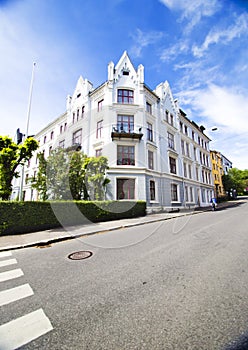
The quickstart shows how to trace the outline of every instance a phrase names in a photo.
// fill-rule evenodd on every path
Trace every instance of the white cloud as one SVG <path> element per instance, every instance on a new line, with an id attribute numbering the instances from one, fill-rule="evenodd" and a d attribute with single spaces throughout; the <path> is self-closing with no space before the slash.
<path id="1" fill-rule="evenodd" d="M 163 50 L 160 56 L 160 59 L 163 61 L 168 61 L 176 58 L 183 53 L 187 53 L 189 49 L 189 48 L 188 44 L 186 40 L 182 40 L 180 41 L 179 41 L 175 44 Z"/>
<path id="2" fill-rule="evenodd" d="M 247 158 L 248 141 L 247 137 L 248 133 L 248 125 L 247 121 L 248 109 L 248 92 L 241 92 L 234 88 L 228 88 L 219 86 L 211 83 L 206 89 L 184 91 L 182 95 L 184 99 L 181 103 L 191 105 L 193 115 L 188 117 L 195 120 L 195 118 L 200 116 L 200 122 L 210 130 L 212 126 L 217 126 L 218 130 L 209 137 L 213 139 L 211 147 L 220 151 L 229 159 L 233 162 L 235 166 L 241 169 L 248 168 L 248 156 Z"/>
<path id="3" fill-rule="evenodd" d="M 193 0 L 195 1 L 189 0 L 160 0 L 161 4 L 162 3 L 171 10 L 173 10 L 182 12 L 181 20 L 186 20 L 189 22 L 185 28 L 185 32 L 189 32 L 201 21 L 202 17 L 207 17 L 211 16 L 219 10 L 221 6 L 219 0 Z"/>
<path id="4" fill-rule="evenodd" d="M 213 44 L 217 44 L 220 42 L 224 44 L 226 44 L 230 42 L 234 39 L 241 36 L 242 34 L 246 34 L 247 33 L 248 25 L 248 15 L 247 13 L 243 13 L 236 19 L 235 24 L 230 26 L 226 29 L 224 29 L 226 30 L 214 28 L 216 29 L 210 31 L 208 35 L 206 37 L 203 44 L 199 47 L 195 45 L 192 49 L 194 56 L 198 57 L 202 57 L 205 51 L 207 51 L 210 45 Z"/>
<path id="5" fill-rule="evenodd" d="M 142 49 L 152 44 L 156 44 L 160 39 L 164 37 L 164 33 L 159 31 L 154 31 L 144 32 L 141 30 L 137 28 L 136 33 L 131 35 L 135 43 L 132 47 L 130 51 L 130 54 L 135 57 L 140 57 Z"/>

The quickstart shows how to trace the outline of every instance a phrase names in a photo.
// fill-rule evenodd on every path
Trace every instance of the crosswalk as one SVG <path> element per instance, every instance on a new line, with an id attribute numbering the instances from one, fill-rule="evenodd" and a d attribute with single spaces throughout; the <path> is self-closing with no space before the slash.
<path id="1" fill-rule="evenodd" d="M 1 317 L 0 320 L 0 350 L 14 350 L 34 340 L 52 330 L 53 328 L 50 321 L 41 308 L 21 316 L 1 325 Z M 31 287 L 28 283 L 20 284 L 21 278 L 24 274 L 20 268 L 16 268 L 17 260 L 12 257 L 12 253 L 8 251 L 9 252 L 0 252 L 0 282 L 2 286 L 4 281 L 5 282 L 13 280 L 18 284 L 16 286 L 0 291 L 0 308 L 11 303 L 16 303 L 20 300 L 35 295 Z M 5 271 L 1 271 L 1 268 L 7 268 L 12 268 Z M 0 313 L 1 315 L 1 308 Z"/>

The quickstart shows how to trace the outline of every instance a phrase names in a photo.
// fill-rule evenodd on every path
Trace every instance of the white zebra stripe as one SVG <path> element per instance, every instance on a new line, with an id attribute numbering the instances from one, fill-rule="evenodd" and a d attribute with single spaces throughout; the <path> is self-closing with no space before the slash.
<path id="1" fill-rule="evenodd" d="M 0 326 L 0 350 L 12 350 L 16 349 L 45 334 L 53 329 L 52 325 L 42 309 L 39 309 L 35 311 L 18 318 Z"/>
<path id="2" fill-rule="evenodd" d="M 22 270 L 20 269 L 16 269 L 8 271 L 4 272 L 1 272 L 0 275 L 0 282 L 6 281 L 12 279 L 19 277 L 24 275 Z"/>
<path id="3" fill-rule="evenodd" d="M 4 257 L 8 257 L 12 255 L 12 253 L 8 251 L 4 252 L 0 252 L 0 258 Z"/>
<path id="4" fill-rule="evenodd" d="M 0 306 L 2 306 L 10 303 L 24 298 L 30 296 L 34 294 L 32 289 L 29 284 L 25 284 L 6 290 L 0 292 Z"/>
<path id="5" fill-rule="evenodd" d="M 9 266 L 7 265 L 17 264 L 17 260 L 15 259 L 10 259 L 6 260 L 0 261 L 0 267 Z"/>

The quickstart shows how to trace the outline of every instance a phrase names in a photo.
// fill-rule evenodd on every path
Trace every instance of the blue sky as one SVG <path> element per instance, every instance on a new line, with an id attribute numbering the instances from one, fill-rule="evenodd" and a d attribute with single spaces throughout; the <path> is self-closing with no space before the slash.
<path id="1" fill-rule="evenodd" d="M 124 50 L 127 51 L 135 67 L 142 63 L 145 68 L 145 82 L 152 90 L 162 81 L 168 80 L 173 94 L 189 118 L 206 126 L 207 132 L 212 140 L 211 148 L 220 151 L 233 162 L 233 166 L 242 169 L 248 169 L 248 29 L 248 1 L 242 0 L 115 0 L 0 0 L 0 111 L 1 125 L 0 134 L 14 136 L 18 126 L 24 132 L 26 124 L 29 91 L 33 62 L 36 62 L 30 123 L 30 134 L 34 134 L 65 111 L 66 95 L 72 94 L 80 75 L 88 79 L 97 87 L 107 79 L 107 64 L 112 60 L 116 65 Z M 210 131 L 212 126 L 217 126 L 218 130 L 214 132 Z"/>

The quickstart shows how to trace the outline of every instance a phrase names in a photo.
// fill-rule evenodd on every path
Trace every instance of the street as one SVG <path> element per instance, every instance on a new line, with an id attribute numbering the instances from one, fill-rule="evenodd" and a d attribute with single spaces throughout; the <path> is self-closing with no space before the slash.
<path id="1" fill-rule="evenodd" d="M 102 349 L 127 350 L 131 349 L 192 350 L 205 350 L 224 349 L 232 342 L 248 331 L 248 298 L 247 294 L 248 276 L 248 203 L 244 202 L 239 206 L 213 212 L 209 212 L 102 233 L 46 246 L 16 250 L 0 255 L 0 350 L 13 349 L 17 346 L 22 349 Z M 93 253 L 91 257 L 83 260 L 72 260 L 67 258 L 72 252 L 89 251 Z M 15 297 L 20 289 L 23 296 Z"/>

